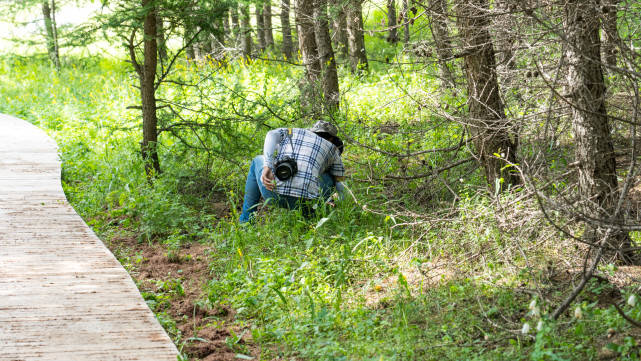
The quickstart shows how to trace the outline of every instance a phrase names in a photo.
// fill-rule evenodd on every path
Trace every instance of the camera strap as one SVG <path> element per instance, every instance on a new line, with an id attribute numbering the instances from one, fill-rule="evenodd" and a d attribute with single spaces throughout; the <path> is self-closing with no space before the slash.
<path id="1" fill-rule="evenodd" d="M 292 140 L 293 128 L 288 128 L 287 135 L 287 136 L 289 139 L 290 146 L 292 151 L 292 156 L 296 161 L 296 156 L 295 154 L 293 142 Z"/>

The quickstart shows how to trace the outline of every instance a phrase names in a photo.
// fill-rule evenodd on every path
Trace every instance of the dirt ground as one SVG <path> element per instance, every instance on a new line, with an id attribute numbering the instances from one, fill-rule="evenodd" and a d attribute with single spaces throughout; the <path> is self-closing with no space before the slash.
<path id="1" fill-rule="evenodd" d="M 198 359 L 208 361 L 217 361 L 238 360 L 237 353 L 259 359 L 260 349 L 252 343 L 250 333 L 233 325 L 234 311 L 228 308 L 208 309 L 203 301 L 207 298 L 203 288 L 210 277 L 209 272 L 210 255 L 208 247 L 197 243 L 189 244 L 177 251 L 169 252 L 165 245 L 145 242 L 140 243 L 133 237 L 116 237 L 107 244 L 114 254 L 125 255 L 137 261 L 132 262 L 133 269 L 129 272 L 143 292 L 161 292 L 162 282 L 180 279 L 185 295 L 174 295 L 163 308 L 175 322 L 182 335 L 181 340 L 189 340 L 182 345 L 178 344 L 178 348 L 191 359 Z M 243 335 L 238 341 L 234 335 Z"/>

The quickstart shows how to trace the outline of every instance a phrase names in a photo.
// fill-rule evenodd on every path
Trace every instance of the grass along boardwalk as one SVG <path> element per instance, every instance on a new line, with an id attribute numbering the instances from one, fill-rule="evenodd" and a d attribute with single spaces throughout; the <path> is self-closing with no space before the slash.
<path id="1" fill-rule="evenodd" d="M 55 143 L 42 131 L 25 121 L 0 114 L 0 360 L 176 360 L 178 351 L 145 303 L 129 275 L 68 203 L 61 187 L 59 162 Z"/>

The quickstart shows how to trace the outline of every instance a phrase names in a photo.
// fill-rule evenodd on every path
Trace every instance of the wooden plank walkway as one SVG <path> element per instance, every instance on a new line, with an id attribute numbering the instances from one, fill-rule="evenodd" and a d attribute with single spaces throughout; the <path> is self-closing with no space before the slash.
<path id="1" fill-rule="evenodd" d="M 129 275 L 67 202 L 60 183 L 60 167 L 56 145 L 44 132 L 22 120 L 0 114 L 0 360 L 177 360 L 178 351 L 145 303 Z"/>

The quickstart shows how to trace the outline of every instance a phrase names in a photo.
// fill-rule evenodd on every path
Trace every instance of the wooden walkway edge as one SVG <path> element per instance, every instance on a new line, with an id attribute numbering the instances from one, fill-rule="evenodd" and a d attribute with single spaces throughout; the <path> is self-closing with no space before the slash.
<path id="1" fill-rule="evenodd" d="M 0 360 L 177 360 L 178 351 L 145 303 L 130 276 L 68 203 L 61 187 L 60 170 L 56 144 L 42 131 L 23 120 L 0 114 Z"/>

